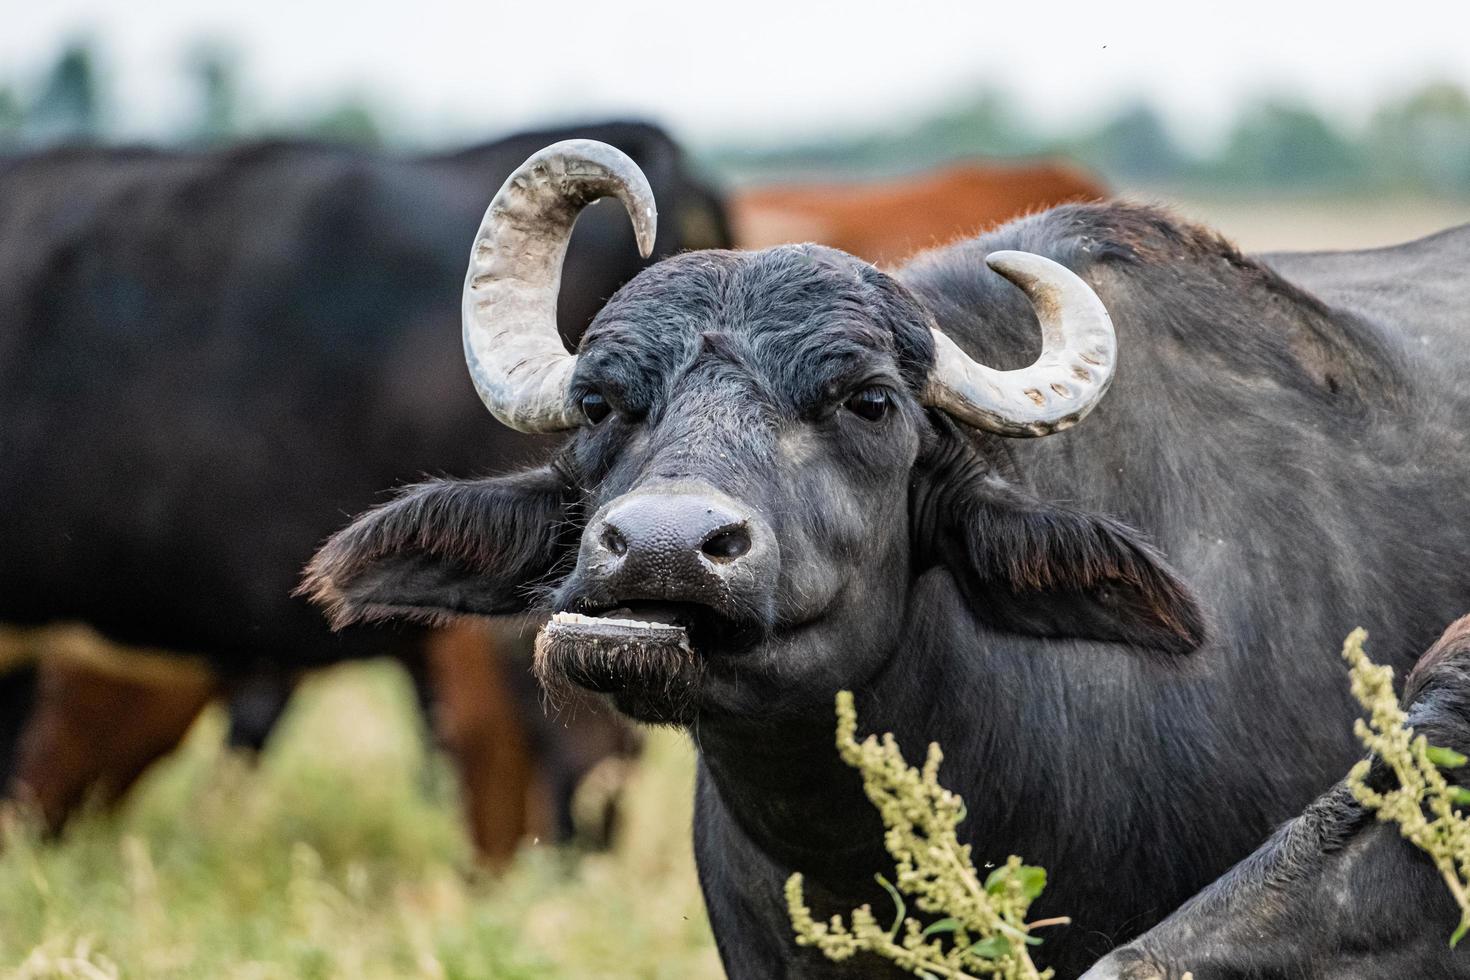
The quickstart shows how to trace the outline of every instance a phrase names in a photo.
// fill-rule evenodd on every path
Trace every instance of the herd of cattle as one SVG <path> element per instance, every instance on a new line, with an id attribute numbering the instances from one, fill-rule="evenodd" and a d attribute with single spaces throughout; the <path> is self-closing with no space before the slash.
<path id="1" fill-rule="evenodd" d="M 109 802 L 177 743 L 207 701 L 227 698 L 236 744 L 261 747 L 303 672 L 344 659 L 391 656 L 403 661 L 461 778 L 471 835 L 487 863 L 503 863 L 523 835 L 605 838 L 617 811 L 609 780 L 638 750 L 632 720 L 687 726 L 698 736 L 695 855 L 717 943 L 731 977 L 889 976 L 883 962 L 831 964 L 791 943 L 781 886 L 799 869 L 818 913 L 885 901 L 870 875 L 885 862 L 878 820 L 831 746 L 831 693 L 853 688 L 865 726 L 893 732 L 910 755 L 932 738 L 946 747 L 945 781 L 971 805 L 963 830 L 978 856 L 1023 855 L 1052 873 L 1036 914 L 1073 916 L 1040 950 L 1059 975 L 1126 978 L 1470 976 L 1470 959 L 1447 948 L 1455 907 L 1429 861 L 1333 787 L 1357 756 L 1338 643 L 1357 624 L 1404 677 L 1443 627 L 1470 608 L 1470 392 L 1470 228 L 1375 252 L 1244 256 L 1218 236 L 1151 209 L 1103 200 L 1103 189 L 1065 168 L 953 170 L 887 184 L 744 189 L 723 200 L 654 127 L 609 124 L 520 136 L 450 156 L 412 158 L 291 142 L 204 153 L 75 149 L 0 160 L 0 782 L 57 828 L 88 798 Z M 1425 655 L 1406 684 L 1412 718 L 1440 744 L 1470 751 L 1470 623 L 1459 622 Z M 579 704 L 548 719 L 541 690 Z"/>
<path id="2" fill-rule="evenodd" d="M 676 144 L 650 125 L 608 124 L 525 134 L 448 156 L 406 159 L 319 145 L 277 142 L 214 153 L 74 149 L 0 162 L 0 307 L 6 323 L 0 357 L 0 545 L 10 559 L 0 569 L 0 691 L 0 781 L 58 827 L 83 800 L 114 801 L 154 759 L 171 750 L 211 698 L 229 698 L 234 744 L 259 750 L 303 670 L 344 659 L 392 654 L 405 662 L 462 779 L 468 821 L 479 852 L 492 865 L 508 858 L 523 835 L 565 839 L 574 832 L 571 797 L 591 769 L 636 750 L 635 732 L 606 714 L 582 709 L 549 721 L 528 671 L 530 639 L 524 622 L 334 633 L 293 589 L 303 565 L 344 514 L 364 508 L 386 488 L 438 470 L 505 470 L 548 446 L 488 419 L 457 362 L 458 294 L 466 243 L 493 188 L 536 148 L 565 136 L 591 136 L 623 148 L 648 175 L 664 214 L 653 257 L 733 245 L 723 200 L 691 173 Z M 574 344 L 602 303 L 642 268 L 623 217 L 595 208 L 578 223 L 557 314 L 564 339 Z M 1046 186 L 1051 171 L 970 172 L 972 204 L 963 220 L 934 218 L 948 191 L 909 181 L 898 192 L 930 194 L 931 235 L 955 235 L 1077 195 L 1075 182 Z M 82 624 L 114 642 L 105 649 Z"/>

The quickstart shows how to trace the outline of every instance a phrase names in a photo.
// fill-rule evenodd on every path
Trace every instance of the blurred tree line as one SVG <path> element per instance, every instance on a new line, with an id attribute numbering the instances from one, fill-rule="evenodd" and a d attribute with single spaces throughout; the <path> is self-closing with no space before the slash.
<path id="1" fill-rule="evenodd" d="M 186 55 L 181 67 L 191 95 L 191 108 L 171 126 L 166 142 L 185 145 L 210 145 L 247 138 L 303 136 L 373 145 L 383 142 L 384 132 L 379 112 L 361 97 L 345 95 L 288 119 L 264 118 L 249 105 L 240 80 L 239 62 L 227 46 L 202 42 Z M 69 143 L 106 143 L 115 140 L 115 106 L 108 89 L 108 76 L 96 45 L 80 38 L 67 43 L 47 70 L 34 79 L 0 78 L 0 151 Z"/>
<path id="2" fill-rule="evenodd" d="M 1270 97 L 1241 107 L 1218 146 L 1206 151 L 1188 151 L 1156 107 L 1141 101 L 1123 107 L 1096 125 L 1068 132 L 1047 132 L 1030 125 L 1001 93 L 989 90 L 900 128 L 855 138 L 819 141 L 776 149 L 723 148 L 714 162 L 742 178 L 843 172 L 856 176 L 905 172 L 965 157 L 1018 158 L 1056 155 L 1076 160 L 1117 184 L 1207 190 L 1385 194 L 1470 197 L 1470 94 L 1456 84 L 1441 81 L 1380 102 L 1364 125 L 1349 129 L 1298 98 Z"/>
<path id="3" fill-rule="evenodd" d="M 1384 100 L 1361 126 L 1348 127 L 1301 100 L 1288 97 L 1265 98 L 1241 107 L 1218 145 L 1206 151 L 1189 151 L 1156 108 L 1143 100 L 1125 106 L 1096 125 L 1067 132 L 1049 132 L 1032 125 L 1004 93 L 988 89 L 941 107 L 912 123 L 853 136 L 794 141 L 776 148 L 718 146 L 701 155 L 713 168 L 737 178 L 841 174 L 860 176 L 910 171 L 963 157 L 1019 157 L 1057 155 L 1072 158 L 1119 184 L 1206 190 L 1470 196 L 1470 95 L 1458 85 L 1442 81 Z M 243 138 L 294 135 L 369 144 L 394 141 L 394 128 L 381 109 L 362 97 L 345 95 L 286 119 L 263 118 L 249 103 L 237 58 L 223 45 L 199 44 L 182 64 L 192 96 L 190 107 L 173 125 L 167 141 L 187 145 L 211 145 Z M 65 46 L 48 69 L 33 79 L 0 79 L 0 150 L 72 142 L 106 142 L 114 137 L 114 108 L 95 45 L 80 39 Z"/>

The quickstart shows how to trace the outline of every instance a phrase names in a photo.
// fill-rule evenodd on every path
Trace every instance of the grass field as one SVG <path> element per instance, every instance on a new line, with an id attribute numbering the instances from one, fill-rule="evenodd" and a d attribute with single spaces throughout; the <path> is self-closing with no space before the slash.
<path id="1" fill-rule="evenodd" d="M 492 881 L 473 872 L 453 801 L 454 783 L 438 759 L 427 756 L 405 679 L 389 664 L 340 667 L 309 682 L 261 765 L 250 768 L 222 751 L 223 717 L 215 710 L 200 721 L 183 752 L 154 770 L 120 813 L 83 819 L 59 845 L 42 845 L 12 824 L 0 857 L 0 969 L 9 977 L 271 978 L 388 977 L 465 978 L 696 978 L 721 976 L 696 884 L 689 841 L 693 753 L 682 735 L 655 733 L 614 851 L 579 857 L 547 846 L 528 846 L 505 877 Z"/>

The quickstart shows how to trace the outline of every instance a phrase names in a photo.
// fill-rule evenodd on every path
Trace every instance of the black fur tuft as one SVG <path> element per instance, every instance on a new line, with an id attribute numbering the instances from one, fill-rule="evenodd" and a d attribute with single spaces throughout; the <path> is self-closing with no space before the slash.
<path id="1" fill-rule="evenodd" d="M 393 501 L 366 513 L 328 540 L 307 567 L 298 591 L 325 608 L 336 629 L 358 621 L 400 616 L 436 623 L 455 613 L 506 614 L 528 609 L 530 591 L 549 577 L 576 540 L 576 530 L 567 519 L 567 489 L 559 472 L 550 466 L 514 475 L 478 481 L 439 480 L 408 487 Z"/>

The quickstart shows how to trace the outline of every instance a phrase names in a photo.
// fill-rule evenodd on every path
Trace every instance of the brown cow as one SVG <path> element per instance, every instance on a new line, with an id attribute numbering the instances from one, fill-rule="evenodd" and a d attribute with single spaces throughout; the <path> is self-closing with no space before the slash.
<path id="1" fill-rule="evenodd" d="M 517 632 L 503 623 L 463 620 L 434 631 L 426 646 L 422 688 L 431 699 L 428 709 L 435 737 L 457 767 L 466 822 L 480 860 L 494 869 L 506 865 L 523 839 L 562 841 L 575 840 L 597 845 L 610 843 L 618 793 L 642 742 L 639 734 L 606 707 L 589 703 L 548 716 L 540 707 L 541 694 L 528 670 L 532 624 Z"/>
<path id="2" fill-rule="evenodd" d="M 422 663 L 409 664 L 430 716 L 436 740 L 450 756 L 459 777 L 463 809 L 478 858 L 493 870 L 505 866 L 523 839 L 607 841 L 622 779 L 640 744 L 636 733 L 605 709 L 546 719 L 527 669 L 528 648 L 517 659 L 515 628 L 464 621 L 430 632 Z M 153 763 L 171 751 L 183 738 L 204 707 L 216 696 L 234 694 L 201 659 L 110 644 L 85 626 L 63 626 L 21 630 L 0 627 L 0 726 L 24 719 L 7 736 L 0 732 L 0 789 L 35 813 L 45 829 L 55 833 L 84 802 L 106 807 L 116 803 Z M 252 694 L 260 701 L 279 696 L 278 714 L 297 679 L 282 675 Z"/>
<path id="3" fill-rule="evenodd" d="M 32 807 L 48 829 L 57 830 L 77 807 L 87 800 L 106 806 L 118 800 L 152 763 L 174 748 L 218 689 L 213 672 L 199 659 L 109 645 L 84 626 L 61 626 L 22 631 L 6 630 L 0 642 L 10 674 L 18 680 L 23 671 L 29 686 L 26 724 L 16 731 L 8 794 Z"/>
<path id="4" fill-rule="evenodd" d="M 960 163 L 928 173 L 876 182 L 794 184 L 748 188 L 731 196 L 729 203 L 736 240 L 741 247 L 754 249 L 783 244 L 810 241 L 842 249 L 877 264 L 895 264 L 917 252 L 964 237 L 969 237 L 1020 215 L 1068 202 L 1101 199 L 1109 193 L 1097 180 L 1069 165 L 1052 160 L 1020 164 Z"/>

